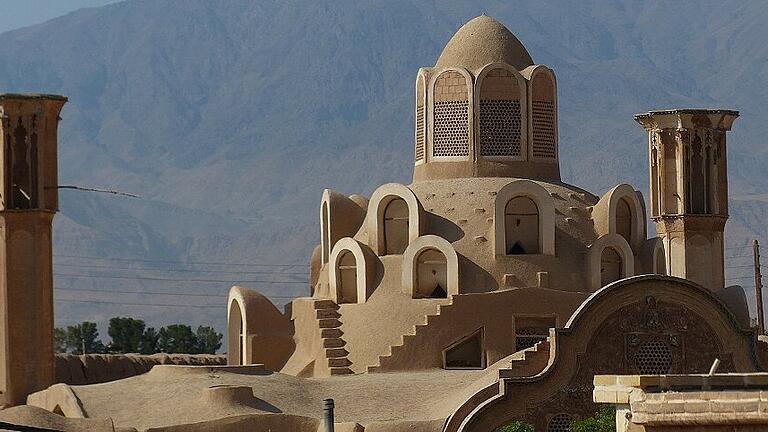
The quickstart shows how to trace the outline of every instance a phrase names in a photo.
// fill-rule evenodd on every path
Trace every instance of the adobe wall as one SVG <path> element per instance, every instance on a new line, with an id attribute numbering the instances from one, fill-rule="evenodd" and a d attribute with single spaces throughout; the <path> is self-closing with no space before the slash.
<path id="1" fill-rule="evenodd" d="M 127 354 L 91 354 L 83 355 L 55 354 L 55 372 L 56 382 L 74 385 L 81 385 L 101 383 L 123 379 L 148 372 L 153 366 L 161 364 L 188 365 L 226 365 L 226 355 L 218 355 L 160 354 L 149 355 Z"/>

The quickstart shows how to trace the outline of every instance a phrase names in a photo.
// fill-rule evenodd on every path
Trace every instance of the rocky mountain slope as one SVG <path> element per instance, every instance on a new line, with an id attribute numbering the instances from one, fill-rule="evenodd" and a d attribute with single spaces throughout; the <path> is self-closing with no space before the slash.
<path id="1" fill-rule="evenodd" d="M 733 215 L 729 224 L 728 264 L 731 281 L 750 286 L 747 242 L 765 233 L 768 210 L 768 152 L 761 142 L 768 132 L 768 61 L 768 10 L 762 1 L 689 1 L 640 3 L 629 0 L 568 2 L 422 1 L 131 0 L 65 15 L 44 24 L 0 34 L 0 91 L 42 91 L 69 95 L 61 127 L 61 183 L 109 187 L 140 194 L 141 200 L 62 190 L 62 211 L 56 222 L 57 319 L 60 325 L 86 319 L 101 321 L 118 314 L 140 317 L 157 326 L 177 321 L 225 326 L 225 297 L 229 286 L 237 282 L 271 293 L 278 304 L 307 291 L 306 262 L 318 238 L 318 204 L 323 187 L 366 195 L 384 181 L 408 182 L 411 174 L 414 80 L 418 67 L 432 65 L 452 33 L 471 17 L 486 12 L 507 25 L 522 40 L 537 63 L 547 64 L 557 72 L 560 95 L 561 160 L 564 180 L 600 194 L 621 181 L 647 189 L 646 137 L 631 115 L 651 109 L 678 107 L 718 107 L 742 110 L 728 141 Z M 183 293 L 188 295 L 147 295 L 137 291 Z"/>

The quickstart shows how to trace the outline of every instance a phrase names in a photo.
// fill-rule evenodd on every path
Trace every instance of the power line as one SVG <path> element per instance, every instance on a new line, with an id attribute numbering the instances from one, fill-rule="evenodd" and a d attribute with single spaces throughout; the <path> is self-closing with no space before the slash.
<path id="1" fill-rule="evenodd" d="M 172 296 L 195 297 L 227 298 L 227 294 L 208 294 L 188 293 L 184 293 L 161 291 L 138 291 L 116 290 L 89 289 L 87 288 L 71 288 L 55 287 L 56 291 L 72 291 L 95 292 L 109 294 L 131 294 L 154 295 Z M 297 297 L 295 296 L 285 296 L 264 294 L 266 297 L 280 299 L 292 299 Z"/>
<path id="2" fill-rule="evenodd" d="M 54 254 L 54 257 L 96 260 L 117 261 L 139 262 L 160 263 L 185 264 L 188 265 L 213 265 L 236 266 L 248 266 L 271 267 L 297 267 L 308 266 L 308 263 L 297 264 L 270 264 L 248 263 L 231 263 L 209 262 L 194 262 L 184 261 L 162 260 L 152 260 L 132 258 L 115 258 L 99 257 L 74 255 Z"/>
<path id="3" fill-rule="evenodd" d="M 187 273 L 200 273 L 223 274 L 263 274 L 286 275 L 299 275 L 306 276 L 308 272 L 284 272 L 279 270 L 273 271 L 263 270 L 265 271 L 239 271 L 235 270 L 231 271 L 223 270 L 204 270 L 182 269 L 161 268 L 139 267 L 120 267 L 104 265 L 75 264 L 61 263 L 55 263 L 56 266 L 64 267 L 85 268 L 105 269 L 114 270 L 125 270 L 148 271 L 178 272 Z"/>
<path id="4" fill-rule="evenodd" d="M 227 305 L 200 305 L 178 304 L 159 304 L 143 303 L 121 302 L 101 301 L 85 300 L 59 299 L 55 299 L 56 302 L 73 303 L 105 304 L 128 306 L 157 307 L 169 307 L 192 308 L 199 308 L 204 309 L 208 308 L 225 309 Z"/>
<path id="5" fill-rule="evenodd" d="M 228 283 L 232 284 L 245 283 L 276 284 L 308 284 L 308 281 L 290 281 L 246 280 L 230 280 L 208 279 L 190 279 L 164 278 L 137 276 L 98 275 L 87 275 L 54 273 L 55 278 L 56 277 L 94 279 L 112 279 L 135 280 L 163 281 L 180 282 L 205 283 Z"/>

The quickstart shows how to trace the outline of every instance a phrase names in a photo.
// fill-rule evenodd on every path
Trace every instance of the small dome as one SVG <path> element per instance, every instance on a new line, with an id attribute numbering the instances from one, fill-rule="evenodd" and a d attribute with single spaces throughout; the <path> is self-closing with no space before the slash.
<path id="1" fill-rule="evenodd" d="M 482 15 L 471 20 L 461 27 L 449 41 L 441 54 L 436 64 L 435 68 L 452 67 L 464 67 L 471 71 L 475 71 L 490 63 L 501 62 L 511 65 L 519 71 L 534 64 L 532 59 L 523 45 L 503 24 L 488 16 Z"/>

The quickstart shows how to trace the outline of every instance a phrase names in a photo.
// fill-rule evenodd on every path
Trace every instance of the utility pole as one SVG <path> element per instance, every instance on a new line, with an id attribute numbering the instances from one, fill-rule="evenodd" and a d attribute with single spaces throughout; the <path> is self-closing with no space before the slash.
<path id="1" fill-rule="evenodd" d="M 755 288 L 758 329 L 759 335 L 763 335 L 765 331 L 765 327 L 762 292 L 762 281 L 760 263 L 759 241 L 756 238 L 753 243 L 754 266 Z"/>

